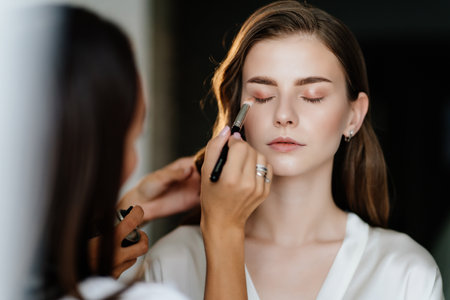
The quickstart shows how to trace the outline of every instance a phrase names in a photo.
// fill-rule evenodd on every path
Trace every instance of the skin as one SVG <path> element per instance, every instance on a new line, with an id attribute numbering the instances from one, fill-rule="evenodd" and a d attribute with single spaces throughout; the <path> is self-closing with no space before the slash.
<path id="1" fill-rule="evenodd" d="M 139 137 L 142 132 L 144 124 L 146 112 L 146 108 L 145 104 L 142 90 L 140 89 L 138 93 L 138 97 L 136 105 L 135 113 L 127 133 L 125 140 L 124 158 L 122 176 L 122 180 L 121 184 L 124 184 L 131 175 L 137 166 L 138 158 L 136 146 L 136 143 Z"/>
<path id="2" fill-rule="evenodd" d="M 184 211 L 191 208 L 199 203 L 199 192 L 200 176 L 195 170 L 193 157 L 185 157 L 179 159 L 160 169 L 143 177 L 138 184 L 127 192 L 120 200 L 117 206 L 122 209 L 126 209 L 130 206 L 138 205 L 142 207 L 144 214 L 142 218 L 142 222 L 146 222 L 163 217 Z M 135 115 L 127 135 L 125 143 L 125 152 L 122 184 L 128 179 L 136 167 L 138 159 L 135 145 L 142 131 L 146 113 L 145 102 L 141 91 L 140 91 Z"/>
<path id="3" fill-rule="evenodd" d="M 347 99 L 345 76 L 340 63 L 331 51 L 313 35 L 293 34 L 279 38 L 260 41 L 252 47 L 244 63 L 242 101 L 250 97 L 255 97 L 257 101 L 247 115 L 245 130 L 248 143 L 267 158 L 268 163 L 273 166 L 273 181 L 270 194 L 249 218 L 246 227 L 245 249 L 246 253 L 245 262 L 261 299 L 315 299 L 318 294 L 345 236 L 347 215 L 334 205 L 331 189 L 331 177 L 334 157 L 343 135 L 356 134 L 367 112 L 368 96 L 361 92 L 356 101 L 351 102 Z M 280 137 L 293 139 L 297 144 L 270 143 Z"/>
<path id="4" fill-rule="evenodd" d="M 132 246 L 124 248 L 120 247 L 120 241 L 131 231 L 143 222 L 176 213 L 192 207 L 200 201 L 202 210 L 201 225 L 202 235 L 204 240 L 207 264 L 205 295 L 204 299 L 247 299 L 247 292 L 245 283 L 244 252 L 245 225 L 248 218 L 269 194 L 271 182 L 256 174 L 255 166 L 259 163 L 268 167 L 267 178 L 272 178 L 272 168 L 264 156 L 256 151 L 237 134 L 230 137 L 230 129 L 226 126 L 222 132 L 207 144 L 200 188 L 200 177 L 194 169 L 192 157 L 181 158 L 161 169 L 144 177 L 138 185 L 125 194 L 118 204 L 119 209 L 134 205 L 133 209 L 116 228 L 116 248 L 114 276 L 118 277 L 121 273 L 135 263 L 137 257 L 148 251 L 148 237 L 141 231 L 142 238 L 140 242 Z M 140 133 L 145 114 L 145 105 L 141 97 L 137 105 L 135 117 L 126 138 L 124 165 L 124 181 L 128 178 L 135 168 L 137 160 L 135 142 Z M 213 184 L 208 178 L 225 143 L 229 145 L 228 159 L 219 181 Z"/>
<path id="5" fill-rule="evenodd" d="M 200 226 L 204 242 L 207 262 L 205 299 L 247 299 L 244 262 L 245 255 L 244 242 L 246 221 L 253 211 L 264 201 L 270 190 L 270 182 L 266 182 L 262 176 L 256 176 L 255 164 L 262 164 L 268 167 L 268 178 L 272 178 L 272 169 L 265 157 L 256 151 L 241 139 L 240 135 L 236 134 L 229 138 L 230 131 L 227 126 L 219 135 L 208 143 L 205 154 L 205 159 L 202 169 L 201 205 L 202 209 L 202 214 Z M 224 166 L 220 180 L 215 183 L 210 182 L 209 177 L 221 150 L 228 139 L 229 150 L 227 162 Z"/>
<path id="6" fill-rule="evenodd" d="M 121 247 L 121 242 L 127 234 L 145 222 L 183 211 L 193 207 L 199 203 L 199 195 L 200 177 L 194 170 L 193 157 L 182 157 L 163 168 L 147 175 L 134 187 L 129 190 L 120 200 L 117 205 L 117 209 L 126 209 L 130 206 L 134 206 L 130 213 L 116 226 L 115 235 L 115 252 L 112 277 L 117 278 L 126 270 L 136 263 L 138 257 L 144 255 L 149 249 L 148 238 L 145 232 L 140 230 L 141 238 L 139 242 L 127 247 Z M 123 169 L 122 184 L 130 177 L 137 165 L 138 159 L 135 145 L 142 131 L 145 118 L 145 103 L 141 92 L 138 99 L 136 110 L 125 140 L 125 152 Z M 97 250 L 100 238 L 92 238 L 89 244 L 91 256 L 91 266 L 95 271 L 97 264 Z"/>

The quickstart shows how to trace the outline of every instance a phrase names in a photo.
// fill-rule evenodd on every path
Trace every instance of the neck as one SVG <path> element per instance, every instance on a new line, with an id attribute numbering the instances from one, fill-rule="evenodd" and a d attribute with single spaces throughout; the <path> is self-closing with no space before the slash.
<path id="1" fill-rule="evenodd" d="M 296 176 L 274 176 L 269 196 L 255 211 L 249 219 L 246 226 L 246 233 L 248 237 L 284 245 L 299 245 L 314 242 L 342 239 L 345 232 L 346 214 L 336 206 L 333 200 L 331 189 L 331 176 L 332 164 L 313 174 L 309 173 Z"/>

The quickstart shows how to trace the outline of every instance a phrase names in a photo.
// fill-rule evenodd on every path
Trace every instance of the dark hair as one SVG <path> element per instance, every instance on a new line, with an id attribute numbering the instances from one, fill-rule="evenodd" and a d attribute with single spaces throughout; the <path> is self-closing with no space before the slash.
<path id="1" fill-rule="evenodd" d="M 58 133 L 54 187 L 47 218 L 45 233 L 47 245 L 43 262 L 46 299 L 57 298 L 66 293 L 72 293 L 81 298 L 76 287 L 78 282 L 91 275 L 111 275 L 113 264 L 113 241 L 115 206 L 121 184 L 125 138 L 136 110 L 138 93 L 138 75 L 131 46 L 127 36 L 114 24 L 84 9 L 65 6 L 51 6 L 55 13 L 60 13 L 62 18 L 61 34 L 57 51 L 57 85 L 56 98 Z M 91 236 L 101 233 L 98 269 L 92 270 L 89 264 L 88 241 Z"/>
<path id="2" fill-rule="evenodd" d="M 359 92 L 364 92 L 369 96 L 369 86 L 364 58 L 358 42 L 350 30 L 338 19 L 315 7 L 295 1 L 276 1 L 263 7 L 254 12 L 244 23 L 234 40 L 226 57 L 217 69 L 212 80 L 212 87 L 218 106 L 218 113 L 213 132 L 215 136 L 226 125 L 231 125 L 240 108 L 242 84 L 242 70 L 247 54 L 254 45 L 262 40 L 296 34 L 312 35 L 319 39 L 337 58 L 340 62 L 346 78 L 348 100 L 353 101 L 357 99 Z M 371 225 L 387 227 L 389 212 L 389 204 L 386 167 L 382 150 L 370 122 L 370 116 L 367 115 L 357 135 L 348 143 L 341 143 L 334 161 L 333 176 L 333 197 L 337 205 L 343 209 L 353 211 Z M 201 165 L 204 149 L 198 153 L 197 167 Z"/>

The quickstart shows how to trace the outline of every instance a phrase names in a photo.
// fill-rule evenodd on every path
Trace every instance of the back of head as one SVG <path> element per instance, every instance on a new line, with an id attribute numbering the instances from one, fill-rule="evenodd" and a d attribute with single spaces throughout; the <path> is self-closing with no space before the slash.
<path id="1" fill-rule="evenodd" d="M 138 92 L 138 76 L 130 43 L 126 36 L 116 25 L 84 9 L 65 6 L 50 6 L 46 8 L 62 15 L 63 21 L 57 54 L 57 88 L 55 95 L 57 111 L 58 143 L 53 194 L 49 208 L 45 236 L 47 244 L 43 261 L 46 289 L 46 298 L 53 298 L 75 290 L 77 282 L 93 274 L 110 275 L 112 269 L 114 209 L 120 188 L 125 137 L 135 111 Z M 88 238 L 98 233 L 102 234 L 101 244 L 99 248 L 99 264 L 96 273 L 90 268 L 88 258 Z"/>

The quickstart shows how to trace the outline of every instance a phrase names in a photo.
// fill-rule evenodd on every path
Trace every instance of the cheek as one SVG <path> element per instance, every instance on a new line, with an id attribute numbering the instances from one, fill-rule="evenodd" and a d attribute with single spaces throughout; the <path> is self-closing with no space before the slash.
<path id="1" fill-rule="evenodd" d="M 248 143 L 252 146 L 254 146 L 261 135 L 261 132 L 264 131 L 264 126 L 265 126 L 263 117 L 261 119 L 262 111 L 261 113 L 258 109 L 254 109 L 248 112 L 244 125 L 245 135 Z"/>
<path id="2" fill-rule="evenodd" d="M 344 117 L 345 116 L 340 113 L 335 113 L 333 114 L 321 115 L 319 121 L 320 123 L 319 127 L 323 129 L 321 130 L 329 135 L 341 135 L 342 132 L 345 124 Z"/>
<path id="3" fill-rule="evenodd" d="M 137 165 L 137 153 L 134 144 L 130 145 L 130 143 L 128 143 L 125 150 L 124 163 L 123 167 L 122 182 L 123 183 L 129 178 L 134 171 Z"/>
<path id="4" fill-rule="evenodd" d="M 131 149 L 129 156 L 128 154 L 128 169 L 130 173 L 132 173 L 136 167 L 137 163 L 137 155 L 135 147 L 132 147 L 132 151 Z"/>
<path id="5" fill-rule="evenodd" d="M 312 122 L 310 124 L 310 130 L 315 131 L 315 135 L 323 141 L 319 144 L 325 145 L 327 144 L 336 151 L 339 146 L 343 132 L 346 126 L 347 122 L 348 110 L 344 107 L 332 107 L 332 108 L 324 110 L 318 112 L 311 118 Z"/>

